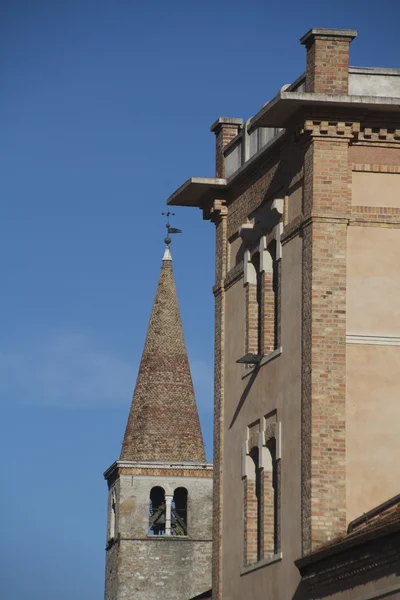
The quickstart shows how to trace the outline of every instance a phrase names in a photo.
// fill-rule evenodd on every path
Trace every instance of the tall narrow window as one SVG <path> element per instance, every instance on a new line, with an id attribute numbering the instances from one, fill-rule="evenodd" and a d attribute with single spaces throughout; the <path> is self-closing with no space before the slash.
<path id="1" fill-rule="evenodd" d="M 262 354 L 262 321 L 263 317 L 262 310 L 262 276 L 260 270 L 260 254 L 256 251 L 246 266 L 247 272 L 247 280 L 245 284 L 246 303 L 246 353 L 258 354 Z"/>
<path id="2" fill-rule="evenodd" d="M 262 332 L 263 316 L 262 293 L 262 274 L 260 271 L 260 253 L 258 252 L 253 255 L 252 261 L 256 275 L 256 288 L 255 292 L 256 306 L 257 315 L 256 313 L 256 326 L 257 348 L 257 354 L 261 355 L 263 353 L 262 346 Z"/>
<path id="3" fill-rule="evenodd" d="M 113 491 L 110 498 L 110 502 L 109 523 L 109 539 L 111 540 L 115 538 L 116 534 L 116 496 L 115 491 Z"/>
<path id="4" fill-rule="evenodd" d="M 275 240 L 271 249 L 273 264 L 273 300 L 274 322 L 274 334 L 273 338 L 274 350 L 280 346 L 280 303 L 281 293 L 280 289 L 281 281 L 281 260 L 277 260 L 277 243 Z"/>
<path id="5" fill-rule="evenodd" d="M 166 513 L 165 492 L 162 487 L 156 486 L 158 487 L 153 487 L 150 493 L 149 512 L 149 535 L 165 535 L 166 529 Z"/>
<path id="6" fill-rule="evenodd" d="M 263 475 L 263 535 L 264 557 L 275 555 L 278 551 L 278 482 L 278 466 L 276 458 L 276 443 L 275 438 L 270 438 L 266 444 L 265 453 Z"/>
<path id="7" fill-rule="evenodd" d="M 261 473 L 259 466 L 259 452 L 256 446 L 250 451 L 247 471 L 244 483 L 244 514 L 245 536 L 245 564 L 249 565 L 259 561 L 262 557 L 262 496 Z"/>
<path id="8" fill-rule="evenodd" d="M 280 278 L 279 276 L 280 262 L 276 260 L 276 242 L 274 239 L 263 252 L 262 292 L 262 300 L 263 322 L 262 334 L 263 342 L 262 344 L 263 354 L 268 354 L 278 348 L 279 344 L 279 292 Z"/>
<path id="9" fill-rule="evenodd" d="M 186 488 L 180 487 L 175 490 L 171 506 L 171 535 L 187 535 L 187 507 L 188 493 Z"/>

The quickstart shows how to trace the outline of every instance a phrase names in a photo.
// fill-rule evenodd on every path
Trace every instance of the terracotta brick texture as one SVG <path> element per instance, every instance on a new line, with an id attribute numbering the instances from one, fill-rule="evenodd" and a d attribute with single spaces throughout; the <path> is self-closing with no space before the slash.
<path id="1" fill-rule="evenodd" d="M 276 327 L 276 312 L 277 310 L 275 293 L 274 288 L 274 273 L 264 271 L 262 274 L 262 304 L 263 308 L 262 329 L 261 354 L 265 355 L 270 353 L 275 349 Z"/>
<path id="2" fill-rule="evenodd" d="M 216 252 L 214 293 L 215 297 L 215 321 L 214 344 L 214 466 L 213 493 L 213 545 L 212 580 L 213 598 L 218 599 L 222 597 L 221 579 L 222 559 L 222 494 L 223 486 L 222 475 L 223 471 L 224 415 L 224 355 L 225 333 L 225 291 L 223 283 L 227 272 L 227 210 L 224 203 L 217 203 L 218 209 L 213 214 L 213 221 L 216 226 Z"/>
<path id="3" fill-rule="evenodd" d="M 259 354 L 259 321 L 260 317 L 259 310 L 259 306 L 257 298 L 257 284 L 246 283 L 245 288 L 245 299 L 246 321 L 245 348 L 245 353 Z"/>
<path id="4" fill-rule="evenodd" d="M 240 126 L 239 122 L 228 122 L 231 121 L 240 121 L 233 119 L 228 119 L 224 122 L 222 118 L 214 124 L 211 129 L 215 134 L 216 138 L 216 177 L 221 178 L 225 178 L 226 175 L 225 170 L 225 162 L 223 152 L 226 145 L 238 134 Z"/>
<path id="5" fill-rule="evenodd" d="M 308 552 L 335 535 L 344 532 L 346 525 L 345 487 L 346 483 L 345 460 L 345 415 L 346 315 L 346 254 L 347 224 L 350 211 L 348 156 L 348 139 L 313 138 L 306 153 L 305 160 L 304 214 L 303 235 L 303 258 L 302 371 L 302 501 L 303 551 Z"/>
<path id="6" fill-rule="evenodd" d="M 260 499 L 257 494 L 256 485 L 256 480 L 248 477 L 246 477 L 244 481 L 244 565 L 250 565 L 255 563 L 260 559 L 261 553 L 259 535 L 260 535 L 259 520 L 258 514 L 260 507 Z"/>
<path id="7" fill-rule="evenodd" d="M 163 261 L 162 267 L 152 311 L 138 376 L 121 452 L 121 460 L 205 461 L 205 453 L 184 337 L 176 292 L 171 261 Z"/>
<path id="8" fill-rule="evenodd" d="M 262 514 L 263 547 L 262 552 L 263 557 L 273 556 L 275 550 L 275 529 L 276 519 L 275 510 L 276 506 L 275 499 L 275 494 L 273 478 L 273 471 L 264 469 L 261 481 L 262 481 L 262 497 L 263 501 Z"/>
<path id="9" fill-rule="evenodd" d="M 306 40 L 307 55 L 306 78 L 306 91 L 324 94 L 348 94 L 348 89 L 349 47 L 352 37 L 329 35 L 321 35 L 315 34 Z"/>

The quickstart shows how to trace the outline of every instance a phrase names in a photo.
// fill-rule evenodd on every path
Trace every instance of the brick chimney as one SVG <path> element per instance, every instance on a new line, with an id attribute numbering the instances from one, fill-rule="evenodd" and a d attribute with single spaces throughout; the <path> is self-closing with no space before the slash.
<path id="1" fill-rule="evenodd" d="M 315 29 L 313 28 L 301 38 L 300 43 L 306 46 L 307 53 L 306 74 L 306 92 L 313 92 L 321 94 L 348 94 L 349 44 L 357 35 L 357 31 L 353 30 L 321 29 Z"/>
<path id="2" fill-rule="evenodd" d="M 216 178 L 225 178 L 225 165 L 223 151 L 225 147 L 238 133 L 243 122 L 242 118 L 231 118 L 219 117 L 213 124 L 210 129 L 211 131 L 215 133 L 216 139 Z"/>

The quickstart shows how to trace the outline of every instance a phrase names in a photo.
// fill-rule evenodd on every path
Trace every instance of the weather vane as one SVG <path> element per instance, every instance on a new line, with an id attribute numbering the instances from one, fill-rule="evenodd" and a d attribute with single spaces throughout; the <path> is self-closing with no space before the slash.
<path id="1" fill-rule="evenodd" d="M 162 215 L 167 217 L 166 218 L 167 222 L 166 221 L 167 235 L 164 240 L 164 241 L 168 248 L 170 246 L 171 242 L 170 234 L 175 234 L 182 233 L 182 230 L 177 228 L 171 227 L 170 224 L 169 220 L 170 216 L 176 216 L 174 215 L 176 214 L 169 211 L 165 213 L 163 211 Z"/>

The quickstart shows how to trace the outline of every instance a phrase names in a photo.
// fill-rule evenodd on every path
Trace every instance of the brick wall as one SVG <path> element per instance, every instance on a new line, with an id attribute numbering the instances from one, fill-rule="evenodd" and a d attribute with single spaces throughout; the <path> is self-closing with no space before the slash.
<path id="1" fill-rule="evenodd" d="M 256 491 L 256 481 L 254 472 L 252 477 L 247 476 L 244 480 L 244 565 L 248 565 L 256 563 L 259 559 L 259 537 L 258 522 L 259 500 Z"/>
<path id="2" fill-rule="evenodd" d="M 306 45 L 307 52 L 306 69 L 306 91 L 324 94 L 348 94 L 349 44 L 355 36 L 357 32 L 345 32 L 341 31 L 316 29 L 311 31 L 302 38 L 302 43 Z"/>
<path id="3" fill-rule="evenodd" d="M 213 516 L 213 544 L 212 577 L 213 600 L 220 600 L 222 596 L 222 580 L 221 576 L 222 562 L 222 499 L 223 483 L 222 479 L 223 467 L 224 419 L 224 370 L 225 292 L 223 283 L 227 272 L 227 210 L 225 204 L 217 201 L 214 204 L 213 220 L 216 226 L 215 279 L 214 293 L 215 297 L 215 306 L 214 310 L 215 320 L 214 346 L 214 473 Z"/>
<path id="4" fill-rule="evenodd" d="M 346 319 L 346 255 L 347 223 L 350 207 L 348 159 L 348 139 L 321 138 L 312 137 L 305 158 L 305 170 L 303 244 L 302 387 L 302 505 L 303 551 L 308 552 L 327 540 L 346 530 L 345 488 L 346 484 L 345 449 L 345 417 Z"/>
<path id="5" fill-rule="evenodd" d="M 211 127 L 211 131 L 215 133 L 216 139 L 216 177 L 221 178 L 226 178 L 225 165 L 225 160 L 223 154 L 224 147 L 238 134 L 243 119 L 227 118 L 219 118 Z"/>

